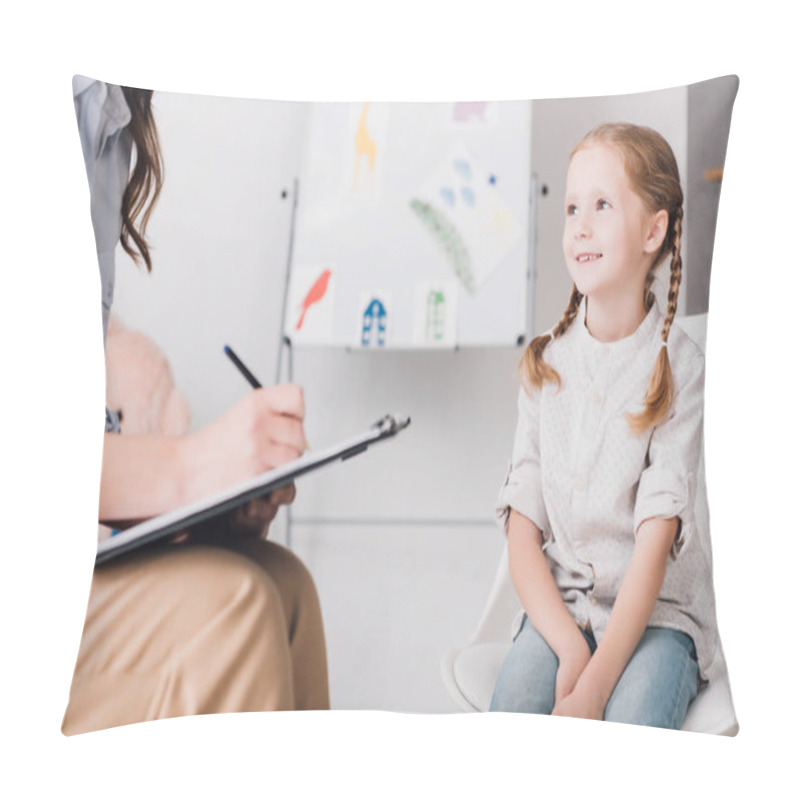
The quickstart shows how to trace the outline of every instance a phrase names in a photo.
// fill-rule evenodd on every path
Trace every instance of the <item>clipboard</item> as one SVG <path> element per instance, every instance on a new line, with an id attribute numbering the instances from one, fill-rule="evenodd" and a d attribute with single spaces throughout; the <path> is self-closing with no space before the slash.
<path id="1" fill-rule="evenodd" d="M 112 559 L 177 533 L 190 526 L 233 509 L 247 501 L 269 493 L 305 474 L 338 460 L 346 460 L 366 451 L 371 445 L 394 436 L 410 424 L 410 417 L 388 414 L 365 431 L 320 451 L 306 453 L 293 461 L 191 504 L 154 517 L 119 532 L 98 545 L 95 566 L 100 565 Z"/>

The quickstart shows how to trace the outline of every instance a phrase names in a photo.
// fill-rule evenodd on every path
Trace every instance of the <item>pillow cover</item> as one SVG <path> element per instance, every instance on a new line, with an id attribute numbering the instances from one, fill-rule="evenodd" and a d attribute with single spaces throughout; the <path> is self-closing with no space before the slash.
<path id="1" fill-rule="evenodd" d="M 445 651 L 443 675 L 452 699 L 465 710 L 488 710 L 502 664 L 519 634 L 521 601 L 508 578 L 504 540 L 491 527 L 497 489 L 507 474 L 497 508 L 504 530 L 512 511 L 539 529 L 551 575 L 590 649 L 601 642 L 628 563 L 640 540 L 669 538 L 665 577 L 654 598 L 652 627 L 673 632 L 693 673 L 676 726 L 729 734 L 737 730 L 716 624 L 702 456 L 703 350 L 715 222 L 736 77 L 638 95 L 510 102 L 304 104 L 145 92 L 75 76 L 73 88 L 100 266 L 104 337 L 111 309 L 125 330 L 156 345 L 159 377 L 135 388 L 159 410 L 178 392 L 189 403 L 192 431 L 144 435 L 124 412 L 139 401 L 119 395 L 125 380 L 109 386 L 99 521 L 114 529 L 176 507 L 299 454 L 306 442 L 333 442 L 393 408 L 409 412 L 421 436 L 402 447 L 343 465 L 299 484 L 291 522 L 277 511 L 295 498 L 293 492 L 249 504 L 162 545 L 96 567 L 64 729 L 69 734 L 157 718 L 228 711 L 333 708 L 446 711 L 452 708 L 431 665 Z M 667 169 L 641 128 L 655 129 L 675 157 L 682 193 L 678 268 L 669 243 L 677 212 L 659 216 L 663 199 L 650 184 Z M 673 397 L 666 412 L 635 434 L 625 414 L 641 412 L 665 327 Z M 546 330 L 554 334 L 540 352 L 562 380 L 532 388 L 516 368 L 529 343 Z M 258 376 L 292 384 L 252 392 L 220 353 L 229 342 Z M 452 650 L 454 630 L 466 630 L 499 558 L 500 570 L 481 625 L 468 645 Z M 570 156 L 585 135 L 605 122 L 637 126 L 596 136 Z M 144 361 L 108 370 L 147 380 Z M 566 230 L 582 245 L 568 269 Z M 646 306 L 629 301 L 637 280 L 646 288 Z M 675 520 L 676 531 L 653 530 L 652 520 Z M 260 443 L 257 466 L 247 458 L 254 435 Z M 621 228 L 603 221 L 619 213 Z"/>

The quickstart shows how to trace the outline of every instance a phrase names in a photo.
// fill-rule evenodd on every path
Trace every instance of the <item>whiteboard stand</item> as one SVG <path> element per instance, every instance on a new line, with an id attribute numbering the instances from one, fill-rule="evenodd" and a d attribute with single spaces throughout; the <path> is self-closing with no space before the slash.
<path id="1" fill-rule="evenodd" d="M 289 355 L 291 360 L 291 341 L 285 335 L 285 325 L 294 245 L 295 229 L 298 202 L 299 182 L 296 177 L 293 182 L 292 197 L 292 205 L 287 259 L 284 280 L 283 295 L 279 333 L 279 342 L 275 383 L 277 384 L 281 382 L 282 360 L 285 345 L 289 349 Z M 288 195 L 288 190 L 284 189 L 281 198 L 286 199 Z M 291 361 L 290 362 L 290 374 L 291 372 Z"/>
<path id="2" fill-rule="evenodd" d="M 292 339 L 285 334 L 285 329 L 294 247 L 299 191 L 299 180 L 295 179 L 293 183 L 289 242 L 286 266 L 281 314 L 281 321 L 275 382 L 279 384 L 282 380 L 284 351 L 286 355 L 286 380 L 290 382 L 294 379 L 293 361 L 294 353 Z M 516 345 L 522 346 L 533 337 L 535 330 L 535 302 L 537 205 L 540 188 L 537 174 L 531 174 L 529 183 L 527 276 L 527 296 L 525 326 L 525 335 L 518 338 Z M 383 518 L 378 522 L 385 524 L 455 524 L 463 525 L 486 524 L 482 521 L 466 520 L 430 520 L 402 519 L 388 520 Z M 285 507 L 286 535 L 286 547 L 291 549 L 293 515 L 290 505 Z M 312 518 L 306 521 L 316 524 L 332 522 L 354 524 L 376 522 L 372 520 Z M 357 352 L 360 348 L 345 345 L 344 350 L 349 353 Z M 453 346 L 453 351 L 458 352 L 462 347 L 457 341 Z M 289 195 L 288 190 L 284 190 L 282 195 L 285 200 Z M 371 347 L 368 352 L 376 352 Z"/>
<path id="3" fill-rule="evenodd" d="M 446 328 L 444 340 L 466 348 L 513 345 L 526 335 L 527 260 L 524 253 L 530 237 L 525 228 L 530 215 L 532 103 L 526 100 L 479 103 L 480 109 L 462 108 L 460 103 L 313 103 L 298 176 L 303 185 L 303 207 L 297 210 L 292 267 L 291 302 L 315 287 L 312 274 L 329 267 L 335 283 L 335 298 L 317 318 L 319 326 L 288 333 L 299 347 L 319 345 L 353 350 L 382 347 L 373 331 L 368 344 L 357 333 L 357 325 L 367 326 L 369 294 L 386 304 L 387 325 L 386 350 L 436 350 L 439 343 L 420 335 L 419 320 L 425 316 L 424 286 L 442 284 L 446 298 L 457 292 L 457 331 Z M 286 317 L 291 329 L 294 310 L 289 302 Z M 374 172 L 364 173 L 364 159 Z"/>
<path id="4" fill-rule="evenodd" d="M 298 202 L 299 182 L 296 177 L 293 182 L 293 188 L 291 193 L 292 203 L 289 238 L 281 313 L 277 362 L 275 384 L 281 384 L 281 379 L 284 349 L 287 353 L 287 382 L 293 382 L 293 353 L 291 339 L 284 334 L 285 326 L 295 233 L 295 226 Z M 291 528 L 292 520 L 291 505 L 286 505 L 285 512 L 286 533 L 285 531 L 286 548 L 291 549 Z M 286 199 L 288 195 L 288 190 L 284 189 L 281 198 Z"/>
<path id="5" fill-rule="evenodd" d="M 283 351 L 286 350 L 287 356 L 287 370 L 286 381 L 290 383 L 293 382 L 293 353 L 291 340 L 281 332 L 279 347 L 278 367 L 276 377 L 276 384 L 281 383 L 281 364 Z M 285 540 L 287 549 L 291 549 L 292 509 L 291 504 L 285 506 Z"/>

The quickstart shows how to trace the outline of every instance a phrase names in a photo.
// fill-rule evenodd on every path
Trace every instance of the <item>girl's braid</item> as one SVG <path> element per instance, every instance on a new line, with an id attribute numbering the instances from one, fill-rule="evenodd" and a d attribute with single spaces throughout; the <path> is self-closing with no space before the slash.
<path id="1" fill-rule="evenodd" d="M 573 283 L 573 290 L 567 307 L 560 321 L 554 328 L 552 332 L 553 338 L 558 338 L 566 332 L 573 322 L 577 315 L 581 300 L 583 296 Z"/>
<path id="2" fill-rule="evenodd" d="M 645 400 L 645 408 L 640 414 L 628 414 L 629 423 L 633 430 L 640 433 L 665 418 L 672 404 L 674 393 L 674 385 L 667 347 L 661 345 L 649 382 Z M 682 262 L 680 251 L 683 210 L 680 205 L 676 211 L 673 228 L 672 255 L 667 307 L 662 334 L 662 344 L 666 344 L 677 310 L 677 298 L 682 275 Z"/>
<path id="3" fill-rule="evenodd" d="M 674 226 L 674 235 L 672 249 L 672 258 L 670 270 L 670 281 L 667 306 L 667 311 L 662 332 L 662 340 L 666 342 L 677 311 L 677 304 L 678 292 L 682 277 L 682 260 L 680 252 L 682 228 L 683 209 L 681 205 L 676 212 Z"/>
<path id="4" fill-rule="evenodd" d="M 531 387 L 540 388 L 546 381 L 554 382 L 561 388 L 561 380 L 557 371 L 543 360 L 543 352 L 548 343 L 553 339 L 562 336 L 568 329 L 576 318 L 583 295 L 578 291 L 577 286 L 573 283 L 573 290 L 567 307 L 561 319 L 554 327 L 551 332 L 535 337 L 529 344 L 524 353 L 519 366 L 519 373 L 521 381 Z"/>

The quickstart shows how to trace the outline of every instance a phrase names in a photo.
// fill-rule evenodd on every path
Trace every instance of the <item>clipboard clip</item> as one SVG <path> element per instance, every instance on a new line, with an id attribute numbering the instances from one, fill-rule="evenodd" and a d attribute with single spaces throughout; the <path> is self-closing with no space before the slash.
<path id="1" fill-rule="evenodd" d="M 407 427 L 410 423 L 410 417 L 396 414 L 387 414 L 375 423 L 373 427 L 378 429 L 385 434 L 393 434 Z"/>

